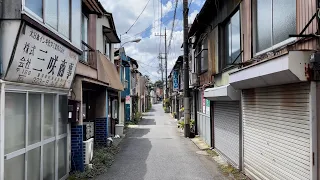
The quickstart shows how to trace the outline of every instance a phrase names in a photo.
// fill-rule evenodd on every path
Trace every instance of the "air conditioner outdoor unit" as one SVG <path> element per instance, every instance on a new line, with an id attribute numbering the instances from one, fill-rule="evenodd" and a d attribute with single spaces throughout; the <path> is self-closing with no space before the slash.
<path id="1" fill-rule="evenodd" d="M 190 78 L 191 82 L 190 85 L 197 86 L 199 82 L 198 80 L 198 76 L 197 73 L 191 73 L 191 77 Z"/>
<path id="2" fill-rule="evenodd" d="M 86 141 L 83 141 L 84 145 L 85 156 L 84 157 L 84 164 L 90 164 L 91 160 L 92 162 L 93 155 L 94 139 L 95 138 L 92 138 Z"/>

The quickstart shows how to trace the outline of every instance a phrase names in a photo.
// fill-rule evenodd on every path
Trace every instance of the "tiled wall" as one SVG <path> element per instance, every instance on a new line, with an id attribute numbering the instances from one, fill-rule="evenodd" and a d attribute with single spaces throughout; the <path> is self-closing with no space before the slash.
<path id="1" fill-rule="evenodd" d="M 108 125 L 107 118 L 97 118 L 95 121 L 95 144 L 98 145 L 105 146 L 107 145 L 108 131 Z"/>
<path id="2" fill-rule="evenodd" d="M 83 163 L 84 157 L 83 138 L 83 126 L 81 125 L 72 125 L 71 130 L 71 171 L 84 171 L 84 161 Z"/>

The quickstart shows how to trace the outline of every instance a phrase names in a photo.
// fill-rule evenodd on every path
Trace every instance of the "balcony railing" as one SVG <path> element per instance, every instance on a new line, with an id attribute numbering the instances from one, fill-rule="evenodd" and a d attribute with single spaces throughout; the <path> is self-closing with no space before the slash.
<path id="1" fill-rule="evenodd" d="M 96 50 L 93 49 L 93 48 L 83 41 L 82 40 L 82 44 L 81 47 L 83 52 L 82 55 L 81 55 L 79 60 L 84 63 L 95 69 L 97 68 L 97 54 Z"/>

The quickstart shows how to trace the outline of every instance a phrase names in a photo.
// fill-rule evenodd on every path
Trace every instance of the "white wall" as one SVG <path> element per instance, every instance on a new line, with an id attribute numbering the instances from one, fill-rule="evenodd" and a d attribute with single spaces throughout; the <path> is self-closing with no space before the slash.
<path id="1" fill-rule="evenodd" d="M 104 51 L 104 41 L 103 30 L 103 26 L 110 28 L 110 25 L 107 17 L 105 16 L 101 16 L 101 18 L 97 18 L 96 25 L 97 26 L 96 29 L 96 49 L 100 51 L 102 54 Z"/>

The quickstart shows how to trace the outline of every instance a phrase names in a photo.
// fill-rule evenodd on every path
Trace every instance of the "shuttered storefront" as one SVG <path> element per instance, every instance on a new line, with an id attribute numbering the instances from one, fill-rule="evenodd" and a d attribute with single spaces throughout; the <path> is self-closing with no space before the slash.
<path id="1" fill-rule="evenodd" d="M 257 89 L 243 90 L 243 107 L 244 153 L 244 169 L 246 173 L 258 179 L 282 179 L 296 180 L 310 179 L 311 164 L 310 159 L 310 126 L 309 103 L 310 85 L 306 83 L 294 84 L 261 88 Z"/>
<path id="2" fill-rule="evenodd" d="M 214 102 L 214 132 L 215 148 L 228 159 L 231 163 L 237 167 L 239 166 L 239 114 L 240 110 L 239 101 L 231 101 L 229 102 Z"/>

